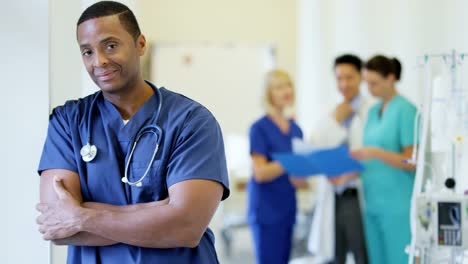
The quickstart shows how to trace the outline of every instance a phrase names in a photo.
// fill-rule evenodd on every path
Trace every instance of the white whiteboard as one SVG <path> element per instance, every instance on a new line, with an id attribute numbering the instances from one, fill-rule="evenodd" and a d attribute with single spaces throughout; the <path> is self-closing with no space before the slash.
<path id="1" fill-rule="evenodd" d="M 232 45 L 228 44 L 222 45 L 194 44 L 157 44 L 153 46 L 151 57 L 151 74 L 150 79 L 159 87 L 163 86 L 173 91 L 180 93 L 201 103 L 213 113 L 220 124 L 224 134 L 246 134 L 251 123 L 263 113 L 262 105 L 263 81 L 265 73 L 276 65 L 273 47 L 266 45 Z"/>

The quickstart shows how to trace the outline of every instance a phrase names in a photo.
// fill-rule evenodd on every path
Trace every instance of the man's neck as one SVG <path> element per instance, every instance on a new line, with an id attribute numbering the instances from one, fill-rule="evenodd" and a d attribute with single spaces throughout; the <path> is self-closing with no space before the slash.
<path id="1" fill-rule="evenodd" d="M 123 120 L 127 120 L 131 118 L 141 107 L 154 93 L 154 92 L 150 85 L 142 79 L 137 81 L 133 87 L 126 89 L 120 93 L 105 93 L 103 94 L 106 100 L 110 101 L 117 108 L 121 115 Z"/>

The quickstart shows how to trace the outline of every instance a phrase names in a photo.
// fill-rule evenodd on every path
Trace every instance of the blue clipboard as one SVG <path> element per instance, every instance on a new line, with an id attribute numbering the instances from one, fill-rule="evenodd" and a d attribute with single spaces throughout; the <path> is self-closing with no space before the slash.
<path id="1" fill-rule="evenodd" d="M 348 147 L 345 145 L 341 145 L 341 146 L 334 148 L 318 150 L 307 154 L 281 153 L 275 153 L 272 155 L 273 159 L 279 162 L 290 175 L 295 176 L 304 177 L 316 175 L 325 175 L 329 177 L 335 177 L 346 173 L 361 172 L 364 168 L 361 163 L 350 156 Z"/>

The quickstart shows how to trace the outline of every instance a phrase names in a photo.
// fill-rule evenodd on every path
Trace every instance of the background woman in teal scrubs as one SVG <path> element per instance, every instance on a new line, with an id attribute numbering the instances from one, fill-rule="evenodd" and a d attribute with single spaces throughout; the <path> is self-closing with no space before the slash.
<path id="1" fill-rule="evenodd" d="M 401 72 L 401 63 L 396 59 L 390 59 L 381 55 L 371 58 L 364 67 L 364 76 L 371 94 L 379 98 L 379 102 L 369 110 L 367 123 L 364 130 L 363 143 L 364 147 L 351 153 L 354 157 L 364 161 L 365 169 L 361 175 L 363 184 L 365 207 L 365 228 L 370 264 L 399 264 L 407 263 L 408 259 L 405 248 L 410 242 L 410 207 L 414 178 L 414 166 L 403 161 L 411 158 L 415 141 L 413 133 L 416 110 L 413 104 L 397 92 L 395 84 L 400 78 Z"/>

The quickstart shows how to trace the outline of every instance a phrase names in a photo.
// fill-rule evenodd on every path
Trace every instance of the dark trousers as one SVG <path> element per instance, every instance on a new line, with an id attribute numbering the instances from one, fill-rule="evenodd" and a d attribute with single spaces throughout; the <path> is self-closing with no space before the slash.
<path id="1" fill-rule="evenodd" d="M 368 264 L 368 258 L 366 250 L 365 237 L 362 218 L 357 190 L 355 189 L 346 189 L 343 194 L 336 194 L 335 199 L 335 264 L 344 264 L 346 261 L 347 252 L 352 252 L 356 264 Z"/>

